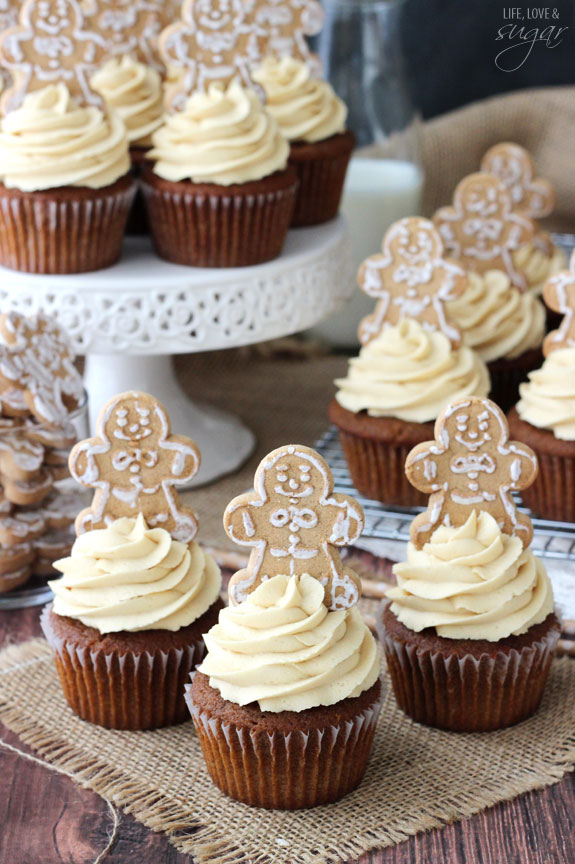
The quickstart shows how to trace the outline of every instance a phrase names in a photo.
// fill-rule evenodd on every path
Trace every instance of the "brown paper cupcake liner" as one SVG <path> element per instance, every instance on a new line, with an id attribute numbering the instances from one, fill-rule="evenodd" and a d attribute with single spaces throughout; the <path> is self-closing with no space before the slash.
<path id="1" fill-rule="evenodd" d="M 543 453 L 537 449 L 536 453 L 539 466 L 538 474 L 531 486 L 521 492 L 521 496 L 524 503 L 535 515 L 552 521 L 575 522 L 575 457 L 571 458 L 560 455 Z"/>
<path id="2" fill-rule="evenodd" d="M 223 722 L 205 707 L 201 708 L 192 701 L 191 684 L 186 689 L 186 698 L 210 776 L 217 787 L 228 796 L 243 803 L 268 809 L 297 809 L 308 808 L 336 801 L 357 787 L 364 775 L 381 706 L 381 698 L 358 712 L 357 716 L 338 725 L 329 725 L 307 731 L 295 730 L 286 733 L 252 729 Z"/>
<path id="3" fill-rule="evenodd" d="M 43 274 L 72 274 L 102 269 L 115 263 L 120 256 L 126 221 L 136 191 L 132 176 L 125 176 L 112 185 L 97 190 L 69 187 L 29 193 L 0 186 L 0 265 L 23 272 Z"/>
<path id="4" fill-rule="evenodd" d="M 358 437 L 339 429 L 339 436 L 354 487 L 364 496 L 388 504 L 408 507 L 424 506 L 428 498 L 410 484 L 405 473 L 405 461 L 413 445 L 398 444 L 394 445 L 387 442 Z"/>
<path id="5" fill-rule="evenodd" d="M 146 236 L 150 234 L 149 224 L 144 196 L 140 181 L 140 177 L 142 172 L 142 167 L 145 163 L 147 154 L 149 148 L 133 146 L 130 149 L 130 155 L 132 163 L 131 173 L 136 183 L 136 193 L 129 214 L 126 225 L 125 232 L 126 236 Z"/>
<path id="6" fill-rule="evenodd" d="M 519 400 L 519 385 L 526 380 L 529 372 L 540 367 L 543 359 L 541 349 L 533 349 L 517 358 L 509 359 L 503 358 L 487 363 L 491 380 L 490 399 L 498 404 L 505 413 Z"/>
<path id="7" fill-rule="evenodd" d="M 538 708 L 548 676 L 554 651 L 559 635 L 559 627 L 521 650 L 499 651 L 493 655 L 485 654 L 478 658 L 471 655 L 460 657 L 424 649 L 414 644 L 406 644 L 385 631 L 379 633 L 384 648 L 395 697 L 400 708 L 414 720 L 423 724 L 451 731 L 470 732 L 492 731 L 513 725 L 531 716 Z"/>
<path id="8" fill-rule="evenodd" d="M 131 651 L 109 653 L 77 646 L 55 633 L 49 618 L 51 605 L 44 607 L 41 617 L 41 625 L 46 638 L 54 652 L 58 673 L 66 700 L 74 713 L 82 719 L 109 729 L 144 730 L 179 724 L 189 719 L 184 697 L 184 688 L 195 665 L 201 661 L 205 652 L 203 638 L 183 648 L 173 648 L 169 650 Z"/>
<path id="9" fill-rule="evenodd" d="M 289 164 L 296 169 L 299 183 L 291 227 L 305 227 L 324 223 L 336 217 L 339 209 L 348 165 L 354 145 L 354 136 L 350 133 L 343 133 L 318 144 L 296 144 L 291 146 Z"/>
<path id="10" fill-rule="evenodd" d="M 183 265 L 201 267 L 241 267 L 255 265 L 278 257 L 282 250 L 292 216 L 297 182 L 295 172 L 289 169 L 259 181 L 228 187 L 219 187 L 214 184 L 170 183 L 156 176 L 149 166 L 144 166 L 142 182 L 152 237 L 157 252 L 162 258 Z"/>

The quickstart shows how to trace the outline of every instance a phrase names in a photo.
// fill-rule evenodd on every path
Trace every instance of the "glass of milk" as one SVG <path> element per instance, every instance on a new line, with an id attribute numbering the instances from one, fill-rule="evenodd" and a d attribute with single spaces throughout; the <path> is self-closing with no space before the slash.
<path id="1" fill-rule="evenodd" d="M 402 0 L 322 0 L 326 18 L 323 29 L 313 44 L 322 61 L 325 75 L 348 107 L 347 125 L 356 135 L 356 149 L 349 165 L 341 208 L 348 223 L 355 272 L 365 258 L 380 251 L 383 236 L 392 223 L 403 217 L 420 214 L 424 178 L 420 162 L 419 135 L 419 116 L 407 86 L 401 43 Z M 358 346 L 357 329 L 360 319 L 373 310 L 375 301 L 357 289 L 344 309 L 314 329 L 311 334 L 340 347 Z"/>

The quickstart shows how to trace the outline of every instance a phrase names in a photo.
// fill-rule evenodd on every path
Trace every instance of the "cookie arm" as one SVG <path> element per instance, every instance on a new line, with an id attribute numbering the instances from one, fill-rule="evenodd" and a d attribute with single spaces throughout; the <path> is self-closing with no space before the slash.
<path id="1" fill-rule="evenodd" d="M 364 528 L 364 513 L 359 503 L 345 495 L 336 493 L 331 495 L 326 501 L 326 505 L 337 508 L 331 534 L 329 538 L 329 543 L 336 546 L 345 546 L 350 545 L 357 541 L 361 535 Z"/>
<path id="2" fill-rule="evenodd" d="M 260 539 L 260 533 L 257 524 L 258 510 L 263 504 L 261 499 L 250 494 L 244 494 L 233 499 L 227 507 L 224 514 L 223 524 L 227 534 L 234 542 L 244 546 L 255 546 Z"/>
<path id="3" fill-rule="evenodd" d="M 431 495 L 441 489 L 440 476 L 441 461 L 449 456 L 436 445 L 430 442 L 424 442 L 415 446 L 408 455 L 405 467 L 406 474 L 410 483 L 417 489 L 425 494 Z"/>
<path id="4" fill-rule="evenodd" d="M 109 444 L 103 443 L 101 439 L 97 438 L 89 438 L 75 444 L 70 453 L 68 462 L 71 475 L 79 484 L 88 487 L 95 487 L 104 485 L 100 478 L 100 470 L 95 458 L 96 455 L 100 455 L 106 453 L 109 449 Z"/>
<path id="5" fill-rule="evenodd" d="M 509 467 L 511 484 L 508 487 L 514 490 L 520 490 L 529 487 L 534 481 L 538 473 L 538 463 L 537 458 L 533 450 L 527 445 L 514 442 L 510 442 L 508 446 L 511 461 Z"/>
<path id="6" fill-rule="evenodd" d="M 180 485 L 188 482 L 195 476 L 199 469 L 200 465 L 200 455 L 198 450 L 191 440 L 184 436 L 172 435 L 161 443 L 161 449 L 169 452 L 168 461 L 166 468 L 169 474 L 168 478 L 170 485 Z"/>

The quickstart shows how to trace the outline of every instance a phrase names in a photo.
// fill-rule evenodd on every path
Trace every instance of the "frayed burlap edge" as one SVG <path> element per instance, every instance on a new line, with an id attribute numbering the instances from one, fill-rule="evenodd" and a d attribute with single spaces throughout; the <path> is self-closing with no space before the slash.
<path id="1" fill-rule="evenodd" d="M 222 837 L 221 828 L 217 823 L 206 827 L 190 813 L 190 805 L 174 794 L 159 792 L 139 779 L 135 782 L 127 774 L 95 757 L 89 758 L 70 742 L 61 740 L 65 733 L 50 732 L 40 727 L 37 717 L 28 717 L 19 700 L 10 700 L 2 691 L 2 676 L 32 665 L 52 662 L 49 648 L 44 640 L 36 639 L 29 642 L 8 647 L 0 653 L 0 720 L 49 763 L 73 775 L 78 785 L 97 793 L 155 831 L 163 831 L 178 850 L 191 855 L 201 864 L 262 864 L 269 861 L 269 850 L 258 852 L 251 848 L 243 848 L 240 840 Z M 503 786 L 500 778 L 494 776 L 465 801 L 456 790 L 447 802 L 443 797 L 440 812 L 431 796 L 424 810 L 420 812 L 418 826 L 407 829 L 378 828 L 353 835 L 352 827 L 347 838 L 338 837 L 337 845 L 324 847 L 325 838 L 317 837 L 323 848 L 299 853 L 296 864 L 330 864 L 356 858 L 372 849 L 396 844 L 423 830 L 439 827 L 470 816 L 485 808 L 523 793 L 550 785 L 560 780 L 575 762 L 575 727 L 572 734 L 558 746 L 545 759 L 541 758 L 528 777 L 516 782 L 509 778 Z M 554 673 L 565 676 L 570 673 L 571 660 L 564 658 L 554 662 Z M 273 863 L 293 861 L 285 857 L 287 850 L 278 850 Z M 413 724 L 414 733 L 424 735 L 430 731 Z"/>

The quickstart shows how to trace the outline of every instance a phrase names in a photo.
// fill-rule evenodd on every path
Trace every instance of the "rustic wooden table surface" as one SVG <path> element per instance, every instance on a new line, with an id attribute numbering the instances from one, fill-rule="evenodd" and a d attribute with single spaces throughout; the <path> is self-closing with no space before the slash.
<path id="1" fill-rule="evenodd" d="M 363 856 L 360 864 L 517 864 L 575 864 L 575 774 L 570 774 L 552 788 L 524 795 L 513 801 L 499 805 L 468 820 L 417 836 L 400 845 Z M 72 781 L 0 748 L 0 864 L 91 864 L 106 844 L 112 821 L 107 806 L 96 794 L 80 789 Z M 130 816 L 122 814 L 118 837 L 105 862 L 112 864 L 191 864 L 192 859 L 177 852 L 163 835 L 154 834 Z M 0 612 L 0 647 L 40 635 L 38 608 L 12 612 Z M 0 736 L 5 741 L 26 750 L 16 737 L 0 724 Z"/>

